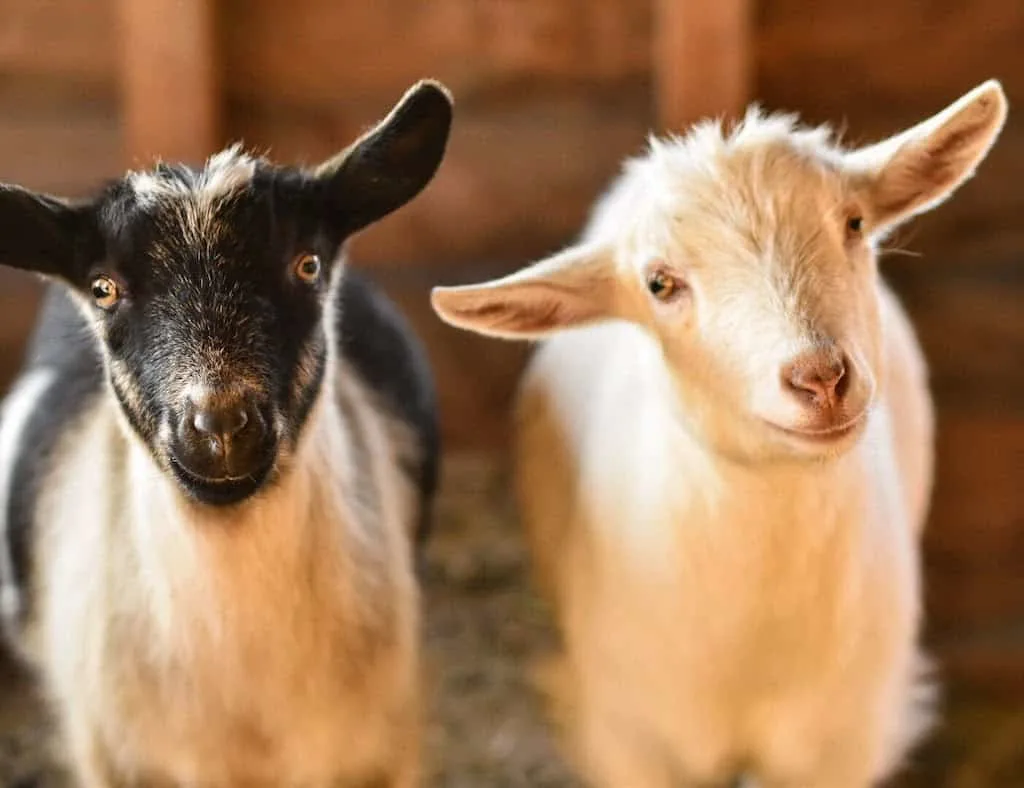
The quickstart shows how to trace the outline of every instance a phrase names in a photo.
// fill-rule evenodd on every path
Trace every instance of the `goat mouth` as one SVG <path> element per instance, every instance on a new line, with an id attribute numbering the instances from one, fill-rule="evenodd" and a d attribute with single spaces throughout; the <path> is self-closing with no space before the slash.
<path id="1" fill-rule="evenodd" d="M 169 464 L 176 479 L 190 497 L 200 503 L 216 506 L 227 506 L 241 502 L 250 497 L 261 489 L 273 470 L 275 464 L 273 457 L 264 465 L 244 476 L 210 479 L 193 473 L 175 458 L 170 455 Z"/>
<path id="2" fill-rule="evenodd" d="M 786 427 L 772 421 L 764 420 L 767 425 L 789 437 L 811 444 L 825 445 L 838 442 L 859 430 L 865 421 L 865 413 L 861 413 L 841 424 L 821 430 L 809 430 Z"/>

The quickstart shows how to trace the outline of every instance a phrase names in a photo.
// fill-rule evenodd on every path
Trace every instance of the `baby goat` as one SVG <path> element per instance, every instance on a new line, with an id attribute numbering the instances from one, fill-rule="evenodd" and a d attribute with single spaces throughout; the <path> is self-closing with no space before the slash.
<path id="1" fill-rule="evenodd" d="M 5 629 L 21 653 L 40 669 L 52 697 L 75 776 L 84 788 L 127 786 L 413 786 L 418 772 L 418 611 L 410 539 L 426 524 L 435 482 L 438 441 L 432 385 L 421 349 L 388 301 L 342 265 L 344 239 L 410 201 L 431 180 L 444 154 L 451 121 L 451 101 L 442 86 L 423 81 L 411 89 L 385 120 L 342 153 L 313 171 L 276 167 L 233 148 L 214 156 L 200 172 L 172 164 L 128 175 L 90 202 L 72 204 L 11 186 L 0 187 L 0 263 L 40 273 L 61 283 L 49 293 L 26 367 L 4 404 L 0 434 L 0 489 L 4 539 L 0 559 Z"/>
<path id="2" fill-rule="evenodd" d="M 880 144 L 847 152 L 824 129 L 800 129 L 792 118 L 750 112 L 733 132 L 705 122 L 681 139 L 651 142 L 649 154 L 631 162 L 600 204 L 580 244 L 511 276 L 485 285 L 436 289 L 433 306 L 450 323 L 494 336 L 536 338 L 575 326 L 543 343 L 525 379 L 519 400 L 517 465 L 520 504 L 540 581 L 554 604 L 565 637 L 564 657 L 552 677 L 573 752 L 590 780 L 607 788 L 722 785 L 741 776 L 778 788 L 864 788 L 890 772 L 927 724 L 917 645 L 920 613 L 919 545 L 932 479 L 932 411 L 921 354 L 909 323 L 876 269 L 878 243 L 895 226 L 941 202 L 969 177 L 995 140 L 1007 113 L 1002 89 L 989 81 L 931 119 Z"/>

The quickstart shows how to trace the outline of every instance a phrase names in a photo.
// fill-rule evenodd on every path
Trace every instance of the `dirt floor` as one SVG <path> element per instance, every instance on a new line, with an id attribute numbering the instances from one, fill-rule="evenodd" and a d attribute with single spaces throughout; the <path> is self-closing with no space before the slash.
<path id="1" fill-rule="evenodd" d="M 497 463 L 467 456 L 449 462 L 438 511 L 437 530 L 429 550 L 425 598 L 429 678 L 434 692 L 434 706 L 426 735 L 432 787 L 441 788 L 568 788 L 579 785 L 559 758 L 525 674 L 532 659 L 554 642 L 545 612 L 527 587 L 525 557 L 508 497 L 506 473 Z M 1024 707 L 956 696 L 948 699 L 944 723 L 892 788 L 1014 788 L 1024 785 Z M 50 772 L 44 746 L 48 726 L 27 679 L 0 658 L 0 787 L 13 788 L 23 779 L 45 776 L 45 784 L 60 784 Z"/>

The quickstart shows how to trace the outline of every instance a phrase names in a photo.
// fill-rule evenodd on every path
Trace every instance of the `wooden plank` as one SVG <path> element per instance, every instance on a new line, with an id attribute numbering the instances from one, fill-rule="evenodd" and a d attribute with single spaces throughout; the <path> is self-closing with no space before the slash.
<path id="1" fill-rule="evenodd" d="M 215 45 L 214 0 L 118 0 L 122 56 L 120 71 L 124 117 L 126 158 L 131 165 L 144 164 L 156 156 L 170 160 L 198 161 L 213 152 L 220 138 L 220 100 Z"/>
<path id="2" fill-rule="evenodd" d="M 21 75 L 0 82 L 0 181 L 19 183 L 27 187 L 67 196 L 82 196 L 92 192 L 121 169 L 121 144 L 117 103 L 114 96 L 101 88 L 91 90 L 55 77 L 28 77 Z"/>
<path id="3" fill-rule="evenodd" d="M 226 89 L 232 98 L 271 106 L 312 107 L 335 111 L 364 101 L 396 98 L 412 81 L 429 75 L 444 80 L 461 103 L 502 86 L 515 93 L 556 85 L 593 90 L 648 76 L 650 65 L 651 3 L 632 0 L 519 0 L 512 2 L 474 2 L 470 0 L 391 0 L 379 3 L 349 0 L 224 0 L 222 8 Z"/>
<path id="4" fill-rule="evenodd" d="M 696 120 L 710 116 L 734 116 L 740 113 L 750 97 L 752 74 L 751 50 L 752 0 L 656 0 L 653 73 L 658 121 L 663 131 L 680 131 Z"/>
<path id="5" fill-rule="evenodd" d="M 883 117 L 933 110 L 989 76 L 1003 78 L 1012 103 L 1024 88 L 1020 75 L 1024 56 L 1018 44 L 1024 31 L 1024 4 L 1010 0 L 975 0 L 969 4 L 894 0 L 862 0 L 854 4 L 843 0 L 820 0 L 810 5 L 804 0 L 761 0 L 758 7 L 757 54 L 758 95 L 800 110 L 819 109 L 832 116 L 853 109 L 872 111 Z"/>
<path id="6" fill-rule="evenodd" d="M 115 0 L 3 0 L 0 16 L 0 72 L 5 80 L 25 76 L 42 76 L 59 77 L 70 82 L 110 88 L 115 82 L 116 55 Z"/>
<path id="7" fill-rule="evenodd" d="M 1008 694 L 1017 708 L 1024 694 L 1024 644 L 1017 642 L 1002 641 L 965 644 L 958 639 L 931 643 L 933 653 L 937 656 L 941 683 L 962 693 L 967 690 L 981 694 L 1006 699 Z"/>

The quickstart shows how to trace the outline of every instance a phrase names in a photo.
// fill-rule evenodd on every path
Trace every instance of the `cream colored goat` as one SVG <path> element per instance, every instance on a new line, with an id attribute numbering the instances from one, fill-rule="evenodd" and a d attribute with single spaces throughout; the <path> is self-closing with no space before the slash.
<path id="1" fill-rule="evenodd" d="M 974 172 L 1005 122 L 1006 102 L 999 83 L 988 81 L 933 118 L 880 144 L 847 152 L 823 129 L 800 129 L 792 117 L 751 113 L 730 133 L 714 122 L 699 125 L 683 138 L 651 142 L 649 153 L 627 164 L 577 246 L 495 283 L 435 290 L 433 306 L 450 323 L 493 336 L 536 338 L 569 328 L 543 343 L 524 381 L 517 411 L 519 500 L 539 578 L 557 612 L 566 645 L 552 684 L 574 758 L 593 784 L 614 788 L 722 785 L 742 777 L 772 788 L 864 788 L 891 772 L 929 723 L 928 692 L 916 643 L 920 623 L 919 544 L 932 480 L 932 410 L 923 361 L 910 324 L 876 270 L 878 244 L 896 225 L 940 203 Z"/>

